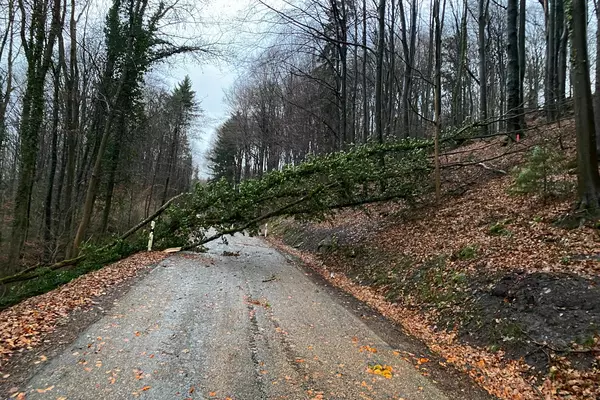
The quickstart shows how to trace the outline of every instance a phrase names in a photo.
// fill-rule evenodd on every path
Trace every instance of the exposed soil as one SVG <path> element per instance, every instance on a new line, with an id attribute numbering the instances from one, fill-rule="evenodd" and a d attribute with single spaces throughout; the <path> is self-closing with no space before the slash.
<path id="1" fill-rule="evenodd" d="M 480 320 L 471 322 L 463 327 L 463 331 L 470 337 L 483 344 L 496 342 L 498 346 L 508 349 L 513 357 L 523 356 L 527 362 L 545 373 L 549 367 L 549 352 L 568 355 L 576 368 L 590 368 L 596 360 L 592 352 L 582 351 L 594 344 L 594 339 L 600 331 L 600 279 L 587 279 L 571 275 L 561 275 L 557 274 L 514 272 L 495 280 L 490 289 L 480 286 L 474 290 L 475 302 Z M 501 321 L 503 329 L 493 330 L 494 326 L 500 325 L 497 321 Z"/>

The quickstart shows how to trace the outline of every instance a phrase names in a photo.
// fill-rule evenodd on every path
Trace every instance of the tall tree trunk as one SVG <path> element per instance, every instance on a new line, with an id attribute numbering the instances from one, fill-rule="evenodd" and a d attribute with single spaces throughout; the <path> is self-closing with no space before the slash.
<path id="1" fill-rule="evenodd" d="M 550 121 L 554 121 L 556 118 L 555 114 L 556 112 L 556 95 L 555 91 L 556 85 L 556 53 L 557 53 L 555 24 L 556 20 L 555 3 L 563 0 L 544 0 L 544 7 L 546 27 L 546 62 L 545 85 L 545 99 L 547 111 L 547 117 Z"/>
<path id="2" fill-rule="evenodd" d="M 408 36 L 406 35 L 407 29 L 406 19 L 403 1 L 399 1 L 400 18 L 402 30 L 401 34 L 405 63 L 405 69 L 403 77 L 403 88 L 401 97 L 402 119 L 402 127 L 405 139 L 410 136 L 411 127 L 410 125 L 411 105 L 412 77 L 414 65 L 414 59 L 416 36 L 416 21 L 417 15 L 416 0 L 411 1 L 410 28 L 410 32 Z"/>
<path id="3" fill-rule="evenodd" d="M 555 0 L 556 7 L 555 22 L 555 33 L 554 37 L 556 41 L 556 53 L 554 59 L 556 63 L 555 69 L 555 87 L 554 91 L 557 104 L 556 117 L 559 118 L 560 116 L 561 107 L 564 103 L 566 90 L 566 82 L 567 76 L 566 72 L 567 66 L 567 57 L 568 31 L 565 27 L 566 16 L 565 11 L 565 5 L 564 0 Z"/>
<path id="4" fill-rule="evenodd" d="M 337 2 L 334 2 L 334 9 L 337 15 L 338 32 L 340 45 L 338 45 L 341 70 L 341 97 L 340 101 L 341 115 L 341 135 L 342 149 L 348 142 L 348 72 L 347 63 L 348 43 L 347 9 L 346 0 L 340 0 L 341 11 L 337 6 Z"/>
<path id="5" fill-rule="evenodd" d="M 578 185 L 579 208 L 594 213 L 600 212 L 600 176 L 598 170 L 598 154 L 596 150 L 596 135 L 589 69 L 589 63 L 587 46 L 586 0 L 572 0 L 571 35 L 572 57 L 571 55 L 576 128 L 577 132 Z"/>
<path id="6" fill-rule="evenodd" d="M 440 140 L 442 128 L 441 127 L 441 74 L 442 54 L 441 50 L 442 42 L 442 20 L 445 10 L 440 12 L 440 0 L 434 0 L 433 8 L 434 8 L 433 16 L 435 25 L 435 59 L 434 98 L 435 130 L 434 144 L 435 170 L 435 185 L 436 201 L 439 205 L 441 198 L 441 182 L 440 161 L 439 157 L 440 153 Z"/>
<path id="7" fill-rule="evenodd" d="M 64 221 L 67 234 L 67 242 L 70 242 L 73 223 L 75 216 L 75 208 L 73 204 L 76 167 L 77 138 L 79 127 L 79 70 L 77 54 L 77 46 L 76 11 L 75 0 L 71 0 L 70 33 L 70 51 L 68 77 L 66 80 L 66 140 L 65 149 L 67 154 L 66 159 L 65 183 L 64 209 L 65 210 Z M 66 72 L 66 64 L 64 67 Z"/>
<path id="8" fill-rule="evenodd" d="M 103 211 L 101 226 L 101 233 L 105 234 L 108 228 L 114 190 L 118 165 L 120 157 L 120 152 L 123 145 L 123 140 L 126 128 L 124 119 L 122 113 L 119 119 L 119 125 L 122 132 L 115 140 L 114 147 L 112 151 L 108 175 L 108 179 L 106 184 L 105 201 L 105 205 Z"/>
<path id="9" fill-rule="evenodd" d="M 389 137 L 394 133 L 393 128 L 395 116 L 394 113 L 395 108 L 396 90 L 395 78 L 396 70 L 395 60 L 396 56 L 395 39 L 395 0 L 390 0 L 389 6 L 390 12 L 389 23 L 388 44 L 387 48 L 389 48 L 388 53 L 389 59 L 387 75 L 387 82 L 385 86 L 387 90 L 387 95 L 383 97 L 386 99 L 384 117 L 385 124 L 384 128 L 387 136 Z"/>
<path id="10" fill-rule="evenodd" d="M 57 0 L 52 4 L 51 22 L 49 31 L 46 36 L 46 7 L 50 5 L 41 0 L 25 5 L 23 0 L 19 0 L 19 7 L 22 11 L 21 16 L 22 21 L 21 38 L 28 66 L 27 71 L 27 83 L 22 103 L 22 113 L 20 130 L 20 166 L 15 201 L 14 215 L 9 255 L 10 272 L 15 272 L 27 234 L 29 223 L 32 190 L 34 182 L 38 152 L 38 141 L 44 115 L 44 85 L 47 73 L 50 67 L 56 38 L 61 29 L 61 2 Z M 26 14 L 27 5 L 33 8 L 31 15 Z M 30 36 L 26 36 L 28 27 Z"/>
<path id="11" fill-rule="evenodd" d="M 363 143 L 366 143 L 369 137 L 369 117 L 368 100 L 369 92 L 367 88 L 367 66 L 368 60 L 367 37 L 367 21 L 366 4 L 366 0 L 363 0 L 363 16 L 362 21 L 363 25 L 362 38 L 363 53 L 362 74 L 363 98 Z"/>
<path id="12" fill-rule="evenodd" d="M 520 107 L 519 108 L 520 101 L 519 86 L 520 88 L 519 75 L 520 77 L 519 63 L 517 26 L 518 14 L 518 0 L 508 0 L 507 5 L 507 100 L 507 110 L 508 115 L 507 122 L 507 131 L 513 139 L 521 132 Z"/>
<path id="13" fill-rule="evenodd" d="M 167 172 L 162 196 L 161 205 L 165 203 L 168 199 L 168 192 L 170 188 L 171 178 L 172 172 L 176 162 L 179 145 L 179 128 L 178 123 L 175 129 L 168 160 L 167 165 Z M 264 158 L 264 153 L 262 153 L 261 158 L 261 167 L 259 171 L 259 175 L 262 175 L 262 166 Z"/>
<path id="14" fill-rule="evenodd" d="M 8 51 L 6 62 L 6 71 L 4 77 L 4 92 L 0 92 L 0 160 L 3 158 L 4 148 L 4 143 L 7 137 L 7 133 L 6 114 L 8 106 L 10 102 L 13 89 L 13 62 L 15 61 L 13 57 L 14 45 L 14 22 L 15 17 L 14 0 L 8 0 L 8 15 L 1 47 L 0 56 L 3 56 L 4 50 L 7 45 Z M 5 213 L 4 201 L 8 191 L 4 189 L 5 184 L 2 173 L 0 173 L 0 224 L 5 225 L 4 219 Z M 4 231 L 0 227 L 0 247 L 4 240 Z M 7 168 L 1 160 L 0 161 L 0 168 Z"/>
<path id="15" fill-rule="evenodd" d="M 594 111 L 595 123 L 597 153 L 600 154 L 600 29 L 596 29 L 596 52 L 595 75 Z M 597 0 L 594 0 L 594 5 L 596 17 L 597 26 L 600 27 L 600 8 Z"/>
<path id="16" fill-rule="evenodd" d="M 352 127 L 350 131 L 350 142 L 355 145 L 357 141 L 357 123 L 358 119 L 357 112 L 358 84 L 358 46 L 354 46 L 353 53 L 353 65 L 352 69 L 353 73 L 352 92 L 352 112 L 351 119 Z M 358 42 L 358 28 L 359 20 L 356 14 L 354 24 L 354 40 Z M 286 164 L 289 163 L 286 159 Z M 355 8 L 355 12 L 357 12 L 356 7 Z"/>
<path id="17" fill-rule="evenodd" d="M 459 126 L 463 121 L 463 109 L 462 105 L 463 101 L 463 76 L 465 71 L 466 63 L 467 39 L 467 1 L 463 0 L 463 11 L 461 17 L 461 22 L 460 29 L 458 33 L 459 39 L 459 52 L 455 85 L 452 92 L 452 107 L 453 111 L 452 114 L 453 126 Z"/>
<path id="18" fill-rule="evenodd" d="M 521 127 L 525 128 L 523 110 L 525 102 L 524 85 L 526 66 L 525 38 L 526 30 L 526 0 L 519 0 L 519 15 L 518 38 L 518 49 L 519 71 L 519 93 L 520 97 L 519 101 L 521 114 Z"/>
<path id="19" fill-rule="evenodd" d="M 385 22 L 386 0 L 380 0 L 378 7 L 378 38 L 377 49 L 376 82 L 375 105 L 375 125 L 378 142 L 382 144 L 384 140 L 383 111 L 383 66 L 385 42 Z"/>
<path id="20" fill-rule="evenodd" d="M 479 0 L 478 27 L 478 40 L 479 62 L 479 75 L 480 87 L 479 106 L 480 120 L 484 122 L 481 126 L 481 136 L 487 136 L 489 131 L 487 122 L 488 116 L 488 101 L 487 96 L 488 90 L 487 65 L 486 37 L 485 33 L 488 14 L 489 0 Z"/>
<path id="21" fill-rule="evenodd" d="M 45 260 L 50 263 L 52 255 L 51 246 L 53 242 L 53 221 L 52 217 L 53 205 L 53 200 L 54 182 L 58 159 L 58 134 L 59 112 L 60 71 L 60 67 L 56 67 L 54 73 L 54 83 L 53 106 L 51 140 L 51 157 L 45 203 L 45 226 L 44 230 L 45 252 Z"/>

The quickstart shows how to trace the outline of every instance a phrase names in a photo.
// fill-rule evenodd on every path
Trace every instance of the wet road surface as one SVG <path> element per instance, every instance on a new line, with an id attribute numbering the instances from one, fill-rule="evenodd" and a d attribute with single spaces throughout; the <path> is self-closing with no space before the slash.
<path id="1" fill-rule="evenodd" d="M 308 273 L 259 239 L 239 235 L 234 238 L 228 237 L 228 245 L 220 241 L 210 244 L 207 254 L 180 253 L 166 259 L 118 301 L 104 317 L 92 325 L 62 353 L 48 362 L 27 384 L 27 399 L 276 399 L 448 399 L 437 386 L 418 372 L 344 304 L 311 279 Z"/>

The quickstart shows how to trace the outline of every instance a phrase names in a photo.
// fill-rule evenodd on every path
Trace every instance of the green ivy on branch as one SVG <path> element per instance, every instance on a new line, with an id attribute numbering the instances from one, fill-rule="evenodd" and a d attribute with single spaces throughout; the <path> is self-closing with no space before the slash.
<path id="1" fill-rule="evenodd" d="M 383 144 L 369 144 L 352 147 L 348 150 L 319 156 L 310 156 L 302 164 L 285 166 L 282 170 L 269 172 L 258 178 L 245 180 L 235 186 L 224 179 L 197 186 L 192 194 L 178 204 L 170 206 L 157 229 L 158 241 L 168 240 L 170 245 L 189 249 L 219 238 L 224 235 L 247 230 L 256 231 L 261 223 L 271 218 L 281 216 L 292 216 L 308 219 L 323 219 L 339 208 L 357 206 L 387 200 L 403 199 L 409 202 L 430 190 L 432 165 L 429 154 L 434 142 L 430 140 L 405 139 Z M 217 233 L 207 237 L 204 232 L 213 227 Z"/>

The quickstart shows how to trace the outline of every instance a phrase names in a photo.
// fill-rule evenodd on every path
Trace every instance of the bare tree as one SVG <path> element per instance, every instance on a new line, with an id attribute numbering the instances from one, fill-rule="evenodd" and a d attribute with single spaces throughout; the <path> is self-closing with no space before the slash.
<path id="1" fill-rule="evenodd" d="M 488 17 L 489 0 L 478 0 L 478 31 L 479 77 L 480 86 L 479 99 L 479 107 L 480 119 L 484 121 L 488 120 L 488 104 L 487 95 L 488 91 L 487 66 L 486 31 L 486 25 Z M 481 126 L 481 136 L 488 136 L 488 124 L 484 122 Z"/>
<path id="2" fill-rule="evenodd" d="M 12 234 L 9 257 L 9 264 L 13 270 L 17 265 L 27 234 L 29 224 L 32 189 L 35 177 L 36 163 L 39 149 L 38 142 L 44 114 L 44 86 L 47 74 L 51 66 L 54 47 L 58 35 L 62 27 L 61 1 L 57 0 L 37 0 L 27 3 L 23 0 L 19 0 L 18 5 L 21 16 L 21 40 L 27 62 L 27 83 L 23 100 L 20 131 L 20 164 L 13 223 Z M 50 19 L 49 30 L 46 29 Z"/>

